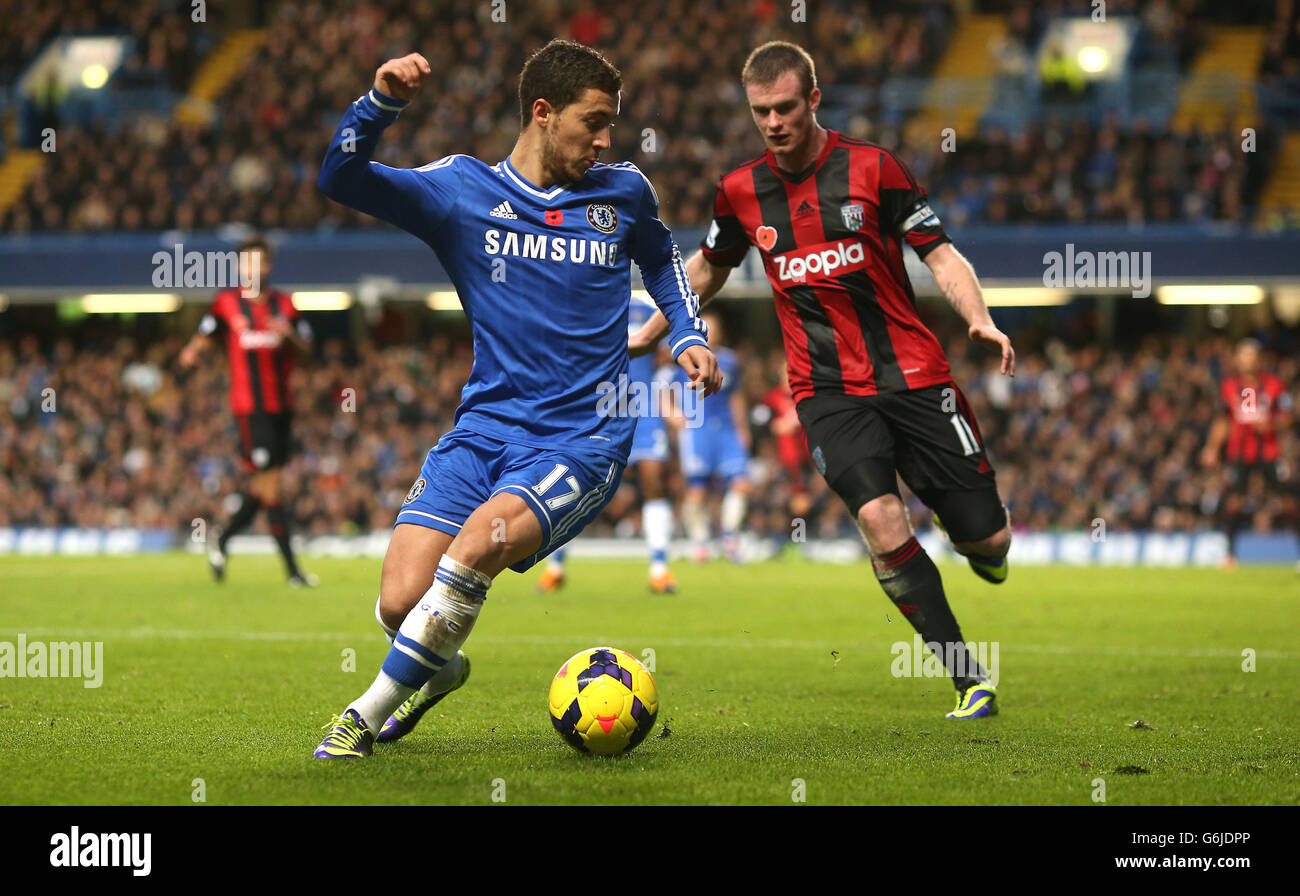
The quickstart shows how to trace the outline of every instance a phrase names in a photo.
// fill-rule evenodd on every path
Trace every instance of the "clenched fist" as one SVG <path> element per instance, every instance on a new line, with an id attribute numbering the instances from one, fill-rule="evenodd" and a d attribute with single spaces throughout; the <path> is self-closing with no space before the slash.
<path id="1" fill-rule="evenodd" d="M 377 70 L 374 83 L 375 90 L 388 96 L 404 101 L 410 101 L 424 78 L 431 74 L 431 66 L 423 56 L 417 53 L 411 53 L 404 57 L 388 60 Z"/>

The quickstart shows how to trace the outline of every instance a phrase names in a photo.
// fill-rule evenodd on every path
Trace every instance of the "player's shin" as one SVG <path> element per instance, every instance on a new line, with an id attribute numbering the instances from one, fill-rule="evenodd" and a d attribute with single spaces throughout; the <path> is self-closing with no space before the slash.
<path id="1" fill-rule="evenodd" d="M 419 689 L 429 696 L 445 693 L 461 673 L 461 657 L 455 657 L 434 675 Z M 382 598 L 376 600 L 375 614 L 376 619 L 388 642 L 392 645 L 398 633 L 397 630 L 392 629 L 384 622 L 380 609 Z"/>
<path id="2" fill-rule="evenodd" d="M 688 496 L 683 505 L 683 518 L 687 533 L 697 552 L 706 548 L 709 540 L 709 517 L 707 508 L 703 497 Z"/>
<path id="3" fill-rule="evenodd" d="M 873 569 L 882 589 L 923 639 L 945 664 L 959 692 L 977 683 L 988 679 L 988 675 L 967 649 L 959 626 L 947 601 L 939 571 L 914 536 L 898 548 L 872 557 Z"/>
<path id="4" fill-rule="evenodd" d="M 727 550 L 733 561 L 738 560 L 740 555 L 738 540 L 740 529 L 744 519 L 747 507 L 747 495 L 741 488 L 731 487 L 726 492 L 723 498 L 720 511 L 721 533 Z"/>
<path id="5" fill-rule="evenodd" d="M 218 541 L 219 550 L 225 554 L 230 538 L 248 526 L 252 521 L 261 507 L 261 501 L 250 492 L 244 491 L 239 494 L 240 504 L 238 508 L 227 522 L 222 531 Z"/>
<path id="6" fill-rule="evenodd" d="M 290 542 L 289 521 L 288 515 L 281 504 L 267 505 L 267 519 L 271 533 L 280 552 L 289 578 L 301 578 L 302 574 L 298 567 Z"/>
<path id="7" fill-rule="evenodd" d="M 440 561 L 433 585 L 406 617 L 397 633 L 379 674 L 369 689 L 348 707 L 361 714 L 371 732 L 378 732 L 391 713 L 410 695 L 440 673 L 455 657 L 467 638 L 478 616 L 492 579 L 487 576 L 444 555 Z"/>
<path id="8" fill-rule="evenodd" d="M 673 519 L 671 502 L 665 497 L 646 501 L 643 507 L 643 518 L 642 523 L 651 560 L 651 576 L 660 576 L 668 571 L 667 561 L 673 525 Z"/>

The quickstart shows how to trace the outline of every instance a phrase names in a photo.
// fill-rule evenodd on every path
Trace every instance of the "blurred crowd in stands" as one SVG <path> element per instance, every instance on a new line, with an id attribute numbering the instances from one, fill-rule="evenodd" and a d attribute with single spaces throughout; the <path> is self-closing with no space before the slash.
<path id="1" fill-rule="evenodd" d="M 1113 530 L 1198 530 L 1213 526 L 1227 470 L 1202 465 L 1200 455 L 1214 417 L 1225 412 L 1217 393 L 1230 347 L 1223 340 L 1153 339 L 1125 349 L 1049 341 L 1033 352 L 1022 346 L 1015 380 L 998 375 L 996 363 L 957 335 L 945 340 L 957 380 L 971 398 L 1016 530 L 1085 530 L 1099 517 Z M 239 485 L 236 430 L 227 403 L 225 358 L 218 352 L 194 370 L 181 373 L 175 362 L 181 337 L 142 343 L 126 338 L 95 345 L 76 345 L 66 336 L 46 346 L 27 336 L 0 341 L 0 405 L 8 421 L 0 430 L 0 526 L 139 526 L 187 532 L 193 518 L 225 518 L 224 498 Z M 298 533 L 343 535 L 387 528 L 430 447 L 449 429 L 472 359 L 468 343 L 458 336 L 438 335 L 418 345 L 354 346 L 327 339 L 295 373 L 294 459 L 287 469 Z M 852 519 L 810 464 L 799 429 L 791 436 L 782 348 L 739 341 L 752 438 L 750 533 L 788 540 L 794 518 L 803 518 L 810 538 L 855 535 Z M 1295 506 L 1283 492 L 1271 492 L 1262 481 L 1252 485 L 1247 505 L 1252 529 L 1282 531 L 1294 526 Z M 639 530 L 641 513 L 631 475 L 591 533 L 631 536 Z M 1300 430 L 1292 420 L 1280 435 L 1283 481 L 1294 487 L 1299 478 Z M 1268 354 L 1264 365 L 1293 393 L 1300 383 L 1300 362 L 1294 353 Z M 929 525 L 928 512 L 914 498 L 909 500 L 918 529 Z"/>
<path id="2" fill-rule="evenodd" d="M 419 48 L 429 57 L 440 80 L 427 86 L 378 148 L 377 161 L 412 168 L 456 151 L 495 161 L 508 154 L 518 131 L 517 73 L 527 52 L 556 36 L 568 36 L 603 49 L 625 75 L 623 107 L 608 160 L 634 160 L 655 183 L 669 226 L 707 226 L 717 178 L 762 149 L 737 78 L 748 51 L 766 39 L 789 38 L 813 47 L 821 83 L 854 88 L 865 106 L 839 110 L 856 136 L 878 140 L 901 154 L 953 223 L 1097 220 L 1134 223 L 1180 219 L 1245 222 L 1271 162 L 1270 152 L 1241 153 L 1234 134 L 1169 135 L 1143 127 L 1126 134 L 1112 125 L 1044 124 L 1014 136 L 997 130 L 962 139 L 958 153 L 940 153 L 938 144 L 899 146 L 895 130 L 878 121 L 879 88 L 892 78 L 927 76 L 943 53 L 956 27 L 950 4 L 936 0 L 876 3 L 835 0 L 817 3 L 804 23 L 791 22 L 788 5 L 772 0 L 667 0 L 650 16 L 625 16 L 594 0 L 537 0 L 508 6 L 508 24 L 493 22 L 493 5 L 471 0 L 412 5 L 398 0 L 309 0 L 270 6 L 266 43 L 221 94 L 211 128 L 144 117 L 121 129 L 107 121 L 60 134 L 59 148 L 19 201 L 0 216 L 4 232 L 211 229 L 234 220 L 265 230 L 374 227 L 377 221 L 328 201 L 315 187 L 320 161 L 341 113 L 369 84 L 381 61 Z M 74 1 L 71 24 L 42 7 L 0 26 L 0 58 L 28 57 L 54 29 L 88 24 L 103 10 L 101 25 L 124 23 L 142 38 L 136 67 L 164 72 L 174 87 L 187 81 L 198 59 L 187 50 L 186 34 L 219 25 L 190 25 L 170 4 Z M 1107 14 L 1141 16 L 1144 53 L 1184 68 L 1198 47 L 1203 23 L 1211 21 L 1203 0 L 1111 1 Z M 988 2 L 1009 22 L 1005 46 L 990 48 L 1003 61 L 1028 53 L 1048 16 L 1069 10 L 1089 15 L 1095 5 L 1083 2 Z M 1278 79 L 1296 77 L 1296 28 L 1278 27 L 1265 65 Z M 1274 13 L 1246 0 L 1239 7 L 1270 21 Z"/>

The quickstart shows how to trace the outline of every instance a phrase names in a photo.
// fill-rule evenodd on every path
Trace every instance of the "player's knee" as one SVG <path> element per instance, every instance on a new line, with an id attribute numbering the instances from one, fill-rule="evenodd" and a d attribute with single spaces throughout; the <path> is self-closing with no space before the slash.
<path id="1" fill-rule="evenodd" d="M 906 510 L 899 495 L 886 494 L 868 501 L 859 510 L 857 516 L 858 525 L 873 553 L 880 553 L 893 550 L 902 545 L 910 536 L 910 528 L 908 524 Z"/>
<path id="2" fill-rule="evenodd" d="M 961 551 L 968 553 L 974 553 L 984 557 L 997 558 L 1005 557 L 1009 550 L 1012 538 L 1009 524 L 991 536 L 982 540 L 964 545 L 954 545 Z"/>
<path id="3" fill-rule="evenodd" d="M 519 533 L 512 532 L 512 527 L 504 524 L 504 520 L 497 520 L 492 527 L 488 528 L 466 526 L 449 547 L 447 553 L 458 562 L 493 577 L 512 563 L 520 559 L 524 550 Z"/>

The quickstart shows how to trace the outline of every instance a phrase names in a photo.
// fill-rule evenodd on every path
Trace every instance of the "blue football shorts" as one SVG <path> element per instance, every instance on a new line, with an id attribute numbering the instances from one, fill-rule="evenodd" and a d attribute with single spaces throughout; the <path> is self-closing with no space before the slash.
<path id="1" fill-rule="evenodd" d="M 542 545 L 537 553 L 509 567 L 522 573 L 573 538 L 603 510 L 619 487 L 625 464 L 604 454 L 578 452 L 572 449 L 546 450 L 502 441 L 466 430 L 454 429 L 444 435 L 429 453 L 396 518 L 395 524 L 410 523 L 457 535 L 470 514 L 494 495 L 507 491 L 521 495 L 542 525 Z"/>

